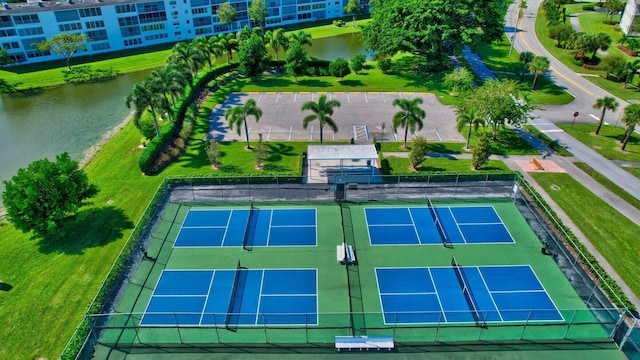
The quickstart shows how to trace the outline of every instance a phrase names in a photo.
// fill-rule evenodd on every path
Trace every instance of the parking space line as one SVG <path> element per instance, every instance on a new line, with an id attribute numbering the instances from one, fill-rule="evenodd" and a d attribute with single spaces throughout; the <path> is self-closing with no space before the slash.
<path id="1" fill-rule="evenodd" d="M 309 140 L 313 140 L 313 126 L 312 124 L 309 136 Z"/>
<path id="2" fill-rule="evenodd" d="M 350 103 L 350 97 L 349 93 L 346 93 L 347 97 L 347 102 Z"/>
<path id="3" fill-rule="evenodd" d="M 386 99 L 383 92 L 381 92 L 381 93 L 384 103 L 387 103 Z"/>
<path id="4" fill-rule="evenodd" d="M 259 97 L 258 98 L 257 103 L 259 104 L 262 98 L 263 94 L 264 93 L 260 93 Z"/>
<path id="5" fill-rule="evenodd" d="M 277 104 L 281 95 L 280 91 L 279 93 L 278 91 L 276 99 L 276 104 Z"/>
<path id="6" fill-rule="evenodd" d="M 292 133 L 292 127 L 293 127 L 291 124 L 288 138 L 289 141 L 291 141 Z"/>
<path id="7" fill-rule="evenodd" d="M 292 102 L 296 103 L 296 101 L 298 93 L 296 93 L 298 92 L 294 93 L 294 101 Z"/>
<path id="8" fill-rule="evenodd" d="M 442 142 L 443 141 L 442 138 L 436 128 L 437 127 L 433 127 L 435 133 L 437 137 L 439 142 Z"/>
<path id="9" fill-rule="evenodd" d="M 269 127 L 269 129 L 266 137 L 266 141 L 269 141 L 272 128 L 273 127 Z"/>
<path id="10" fill-rule="evenodd" d="M 364 92 L 365 102 L 368 103 L 368 101 L 367 92 Z"/>

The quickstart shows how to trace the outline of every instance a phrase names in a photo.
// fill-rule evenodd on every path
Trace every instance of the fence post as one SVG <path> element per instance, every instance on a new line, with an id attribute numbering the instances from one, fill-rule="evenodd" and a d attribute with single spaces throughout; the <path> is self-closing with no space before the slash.
<path id="1" fill-rule="evenodd" d="M 637 318 L 634 318 L 633 324 L 631 325 L 623 337 L 618 347 L 622 350 L 626 342 L 629 338 L 631 334 L 637 325 L 639 321 Z M 624 316 L 622 316 L 621 319 L 624 319 Z"/>
<path id="2" fill-rule="evenodd" d="M 563 335 L 563 339 L 566 339 L 569 332 L 570 328 L 574 321 L 577 313 L 577 310 L 574 310 L 573 314 L 570 321 L 568 323 L 564 334 Z"/>

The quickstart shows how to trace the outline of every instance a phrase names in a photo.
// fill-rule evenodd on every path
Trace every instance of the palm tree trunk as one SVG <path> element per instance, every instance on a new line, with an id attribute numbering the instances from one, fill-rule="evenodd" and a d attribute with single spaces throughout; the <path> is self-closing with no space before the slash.
<path id="1" fill-rule="evenodd" d="M 465 149 L 469 149 L 470 147 L 470 141 L 472 129 L 472 123 L 470 122 L 469 126 L 469 130 L 468 134 L 467 141 L 465 148 Z"/>
<path id="2" fill-rule="evenodd" d="M 158 123 L 156 114 L 152 107 L 152 111 L 151 111 L 154 124 L 155 129 L 156 131 L 156 135 L 159 136 L 160 136 L 160 132 Z"/>
<path id="3" fill-rule="evenodd" d="M 407 144 L 408 130 L 409 129 L 408 124 L 405 128 L 404 144 L 404 148 L 407 148 Z"/>
<path id="4" fill-rule="evenodd" d="M 532 85 L 532 92 L 533 90 L 534 92 L 535 88 L 537 81 L 538 77 L 538 73 L 536 72 L 534 76 L 534 79 Z"/>
<path id="5" fill-rule="evenodd" d="M 250 143 L 249 141 L 248 128 L 246 118 L 246 116 L 243 121 L 244 127 L 245 129 L 245 133 L 247 145 L 247 149 L 251 149 Z"/>
<path id="6" fill-rule="evenodd" d="M 632 135 L 634 130 L 635 126 L 633 126 L 628 129 L 626 136 L 622 145 L 621 150 L 625 150 L 626 146 Z"/>
<path id="7" fill-rule="evenodd" d="M 523 66 L 521 73 L 520 82 L 524 81 L 525 71 L 526 67 L 526 63 L 524 63 Z"/>
<path id="8" fill-rule="evenodd" d="M 324 144 L 323 143 L 323 126 L 320 126 L 320 145 Z"/>
<path id="9" fill-rule="evenodd" d="M 493 129 L 492 140 L 497 140 L 497 123 L 494 123 L 493 125 Z"/>
<path id="10" fill-rule="evenodd" d="M 606 111 L 606 107 L 603 107 L 603 108 L 599 122 L 595 134 L 598 135 L 601 129 L 602 125 L 604 121 L 605 111 Z"/>

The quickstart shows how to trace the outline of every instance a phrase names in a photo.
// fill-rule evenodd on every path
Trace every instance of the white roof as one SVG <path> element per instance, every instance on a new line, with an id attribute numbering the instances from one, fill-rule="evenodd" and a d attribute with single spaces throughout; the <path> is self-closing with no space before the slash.
<path id="1" fill-rule="evenodd" d="M 375 146 L 372 144 L 367 145 L 309 145 L 307 152 L 307 160 L 329 160 L 362 159 L 377 159 L 378 157 Z"/>

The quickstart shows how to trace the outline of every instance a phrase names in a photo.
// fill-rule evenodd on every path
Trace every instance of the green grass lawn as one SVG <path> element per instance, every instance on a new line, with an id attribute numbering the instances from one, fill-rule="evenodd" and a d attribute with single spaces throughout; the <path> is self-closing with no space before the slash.
<path id="1" fill-rule="evenodd" d="M 501 72 L 520 73 L 522 70 L 522 64 L 519 59 L 519 54 L 514 48 L 509 56 L 511 44 L 506 35 L 502 35 L 501 39 L 490 44 L 482 43 L 478 43 L 475 50 L 483 60 L 483 61 L 491 70 Z"/>
<path id="2" fill-rule="evenodd" d="M 406 174 L 410 173 L 447 172 L 467 173 L 473 171 L 471 159 L 462 159 L 428 158 L 422 162 L 417 172 L 410 167 L 410 163 L 408 158 L 391 157 L 387 158 L 393 175 Z M 501 160 L 491 160 L 482 168 L 476 172 L 511 171 Z"/>
<path id="3" fill-rule="evenodd" d="M 599 135 L 595 135 L 596 124 L 575 124 L 572 129 L 571 124 L 558 124 L 559 127 L 589 147 L 602 155 L 608 159 L 613 160 L 640 161 L 640 135 L 634 133 L 628 143 L 625 151 L 621 151 L 621 145 L 620 140 L 624 131 L 623 128 L 607 125 L 603 125 Z"/>
<path id="4" fill-rule="evenodd" d="M 434 142 L 428 142 L 427 147 L 429 153 L 438 153 L 459 154 L 464 153 L 464 145 L 466 144 L 460 143 Z M 409 152 L 411 148 L 411 142 L 407 142 L 407 148 L 403 147 L 404 143 L 400 141 L 394 142 L 384 142 L 380 143 L 382 152 Z"/>
<path id="5" fill-rule="evenodd" d="M 594 169 L 586 163 L 582 162 L 574 162 L 574 166 L 575 165 L 609 190 L 636 208 L 640 210 L 640 199 L 635 198 L 634 196 L 630 194 L 622 188 Z"/>
<path id="6" fill-rule="evenodd" d="M 583 32 L 595 34 L 602 32 L 606 33 L 610 36 L 612 41 L 607 53 L 623 56 L 628 61 L 632 61 L 636 58 L 627 55 L 621 51 L 617 49 L 618 42 L 623 33 L 620 31 L 614 31 L 614 25 L 609 25 L 604 23 L 605 17 L 609 16 L 603 12 L 590 12 L 586 13 L 581 13 L 578 18 Z M 619 21 L 619 15 L 614 16 L 614 21 Z"/>
<path id="7" fill-rule="evenodd" d="M 525 129 L 530 132 L 539 139 L 547 145 L 558 154 L 562 156 L 573 156 L 573 154 L 566 149 L 556 141 L 553 140 L 533 126 L 531 125 L 525 125 Z"/>
<path id="8" fill-rule="evenodd" d="M 516 132 L 509 128 L 499 128 L 497 135 L 498 139 L 492 142 L 491 154 L 500 155 L 538 155 L 539 151 L 534 148 L 528 143 Z M 493 133 L 490 127 L 486 127 L 485 129 L 480 128 L 477 134 L 472 133 L 470 147 L 474 148 L 483 131 L 490 135 Z M 462 135 L 466 138 L 467 132 Z"/>
<path id="9" fill-rule="evenodd" d="M 640 264 L 637 260 L 640 249 L 640 244 L 637 240 L 637 235 L 640 231 L 640 227 L 621 214 L 617 210 L 594 194 L 567 174 L 559 173 L 529 173 L 564 211 L 598 251 L 611 265 L 636 295 L 640 295 Z"/>
<path id="10" fill-rule="evenodd" d="M 623 169 L 635 176 L 635 177 L 640 178 L 640 167 L 623 167 Z"/>

